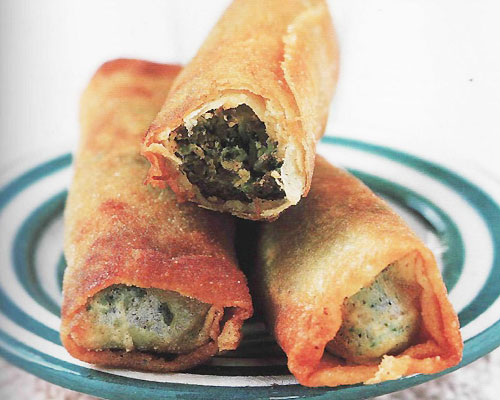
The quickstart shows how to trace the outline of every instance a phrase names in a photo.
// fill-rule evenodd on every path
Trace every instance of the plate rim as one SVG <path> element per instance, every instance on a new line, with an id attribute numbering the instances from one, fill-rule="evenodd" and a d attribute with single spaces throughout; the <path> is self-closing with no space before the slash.
<path id="1" fill-rule="evenodd" d="M 243 386 L 239 387 L 162 383 L 163 388 L 159 394 L 157 388 L 146 388 L 147 383 L 159 385 L 159 382 L 152 382 L 134 378 L 134 383 L 143 382 L 139 387 L 135 386 L 134 395 L 137 399 L 148 398 L 160 394 L 162 398 L 172 398 L 181 393 L 192 395 L 199 398 L 216 393 L 221 398 L 247 398 L 251 391 L 258 398 L 268 398 L 271 393 L 281 398 L 291 394 L 297 398 L 330 398 L 340 391 L 343 399 L 360 399 L 397 391 L 429 381 L 463 367 L 500 346 L 500 321 L 498 321 L 465 342 L 468 350 L 460 364 L 437 374 L 404 377 L 394 381 L 383 382 L 375 385 L 364 385 L 343 386 L 336 388 L 307 388 L 297 384 L 275 387 L 270 386 L 256 387 Z M 133 387 L 125 382 L 116 382 L 122 379 L 126 381 L 130 379 L 104 372 L 95 371 L 104 374 L 101 380 L 95 376 L 86 376 L 78 375 L 73 371 L 63 369 L 55 363 L 52 366 L 48 360 L 35 353 L 37 350 L 18 342 L 18 355 L 2 346 L 6 339 L 4 335 L 16 342 L 16 340 L 0 329 L 0 355 L 13 364 L 41 378 L 61 386 L 93 395 L 110 398 L 119 398 L 123 395 L 130 394 Z M 325 136 L 320 143 L 350 147 L 385 157 L 404 165 L 409 165 L 449 186 L 449 176 L 464 182 L 486 195 L 496 207 L 500 209 L 497 202 L 493 200 L 489 194 L 465 177 L 438 163 L 392 148 L 363 141 L 341 137 Z M 33 166 L 21 174 L 17 175 L 0 188 L 0 209 L 10 202 L 25 187 L 13 192 L 8 190 L 13 182 L 34 173 L 42 167 L 49 168 L 52 173 L 71 164 L 72 157 L 69 152 Z M 493 241 L 493 250 L 494 254 L 493 267 L 497 264 L 500 242 Z M 227 397 L 223 395 L 224 389 L 229 389 Z M 138 393 L 139 389 L 147 392 Z M 23 346 L 29 348 L 21 351 Z M 235 397 L 243 394 L 246 397 Z M 468 200 L 468 196 L 461 196 Z M 58 359 L 58 363 L 64 362 Z"/>

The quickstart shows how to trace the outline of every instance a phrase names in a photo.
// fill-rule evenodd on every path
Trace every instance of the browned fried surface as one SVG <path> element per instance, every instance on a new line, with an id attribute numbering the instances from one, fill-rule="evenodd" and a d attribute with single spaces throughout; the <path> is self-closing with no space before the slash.
<path id="1" fill-rule="evenodd" d="M 71 187 L 65 212 L 65 253 L 68 265 L 64 281 L 61 336 L 65 346 L 73 356 L 91 363 L 159 371 L 179 370 L 198 364 L 222 349 L 235 348 L 241 338 L 240 329 L 243 321 L 253 313 L 245 277 L 237 267 L 233 248 L 234 232 L 233 221 L 227 216 L 200 209 L 190 204 L 178 205 L 172 191 L 153 189 L 143 184 L 149 167 L 139 152 L 141 137 L 163 102 L 173 80 L 180 70 L 179 66 L 157 64 L 144 61 L 122 59 L 106 63 L 96 72 L 82 98 L 81 111 L 82 136 L 75 164 L 75 176 Z M 175 291 L 221 308 L 227 308 L 230 316 L 221 331 L 218 325 L 213 328 L 213 341 L 192 353 L 172 359 L 138 352 L 104 351 L 90 351 L 80 347 L 71 339 L 71 331 L 79 327 L 72 323 L 75 316 L 97 292 L 114 284 L 124 284 Z"/>
<path id="2" fill-rule="evenodd" d="M 373 383 L 416 373 L 435 373 L 457 364 L 461 358 L 463 346 L 456 314 L 448 300 L 446 290 L 432 254 L 389 207 L 358 180 L 346 172 L 332 166 L 319 156 L 310 193 L 299 205 L 288 210 L 275 223 L 263 225 L 259 246 L 258 284 L 268 316 L 268 323 L 288 357 L 288 367 L 301 383 L 310 386 L 334 386 L 361 382 Z M 419 306 L 423 322 L 417 343 L 398 356 L 385 356 L 377 366 L 349 363 L 325 353 L 325 345 L 334 338 L 342 322 L 341 306 L 344 300 L 370 284 L 379 273 L 390 264 L 406 257 L 408 261 L 400 272 L 410 284 L 420 287 Z"/>

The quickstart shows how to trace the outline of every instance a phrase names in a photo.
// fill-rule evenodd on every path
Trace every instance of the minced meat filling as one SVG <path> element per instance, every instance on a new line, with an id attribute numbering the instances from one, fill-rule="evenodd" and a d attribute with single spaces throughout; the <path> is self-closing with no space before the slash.
<path id="1" fill-rule="evenodd" d="M 235 108 L 210 110 L 198 118 L 196 125 L 189 129 L 183 126 L 176 129 L 174 139 L 177 145 L 176 155 L 182 160 L 181 169 L 192 184 L 198 187 L 202 195 L 211 201 L 213 197 L 224 200 L 239 200 L 243 202 L 250 202 L 256 198 L 267 200 L 276 200 L 283 199 L 285 194 L 282 188 L 280 172 L 283 162 L 277 158 L 277 143 L 268 137 L 265 125 L 247 105 L 240 105 Z"/>

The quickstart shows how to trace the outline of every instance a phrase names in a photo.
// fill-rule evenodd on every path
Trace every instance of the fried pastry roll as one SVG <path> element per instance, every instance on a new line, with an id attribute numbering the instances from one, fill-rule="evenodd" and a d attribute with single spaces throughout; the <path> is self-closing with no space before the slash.
<path id="1" fill-rule="evenodd" d="M 268 326 L 287 355 L 289 368 L 301 384 L 309 386 L 333 386 L 363 382 L 370 384 L 418 373 L 435 373 L 457 364 L 461 359 L 463 346 L 457 316 L 448 299 L 446 289 L 432 253 L 410 230 L 403 220 L 366 186 L 348 173 L 331 165 L 319 155 L 309 196 L 298 205 L 286 211 L 276 222 L 262 224 L 258 248 L 256 277 L 257 289 L 263 301 L 263 308 L 267 314 Z"/>
<path id="2" fill-rule="evenodd" d="M 61 336 L 63 344 L 73 356 L 86 362 L 114 367 L 123 367 L 154 371 L 171 371 L 182 370 L 204 362 L 219 351 L 236 348 L 240 340 L 243 321 L 251 316 L 253 309 L 245 277 L 237 266 L 234 249 L 234 223 L 229 216 L 201 209 L 192 204 L 177 204 L 174 193 L 169 190 L 160 190 L 144 185 L 149 163 L 140 154 L 141 136 L 164 102 L 164 96 L 181 67 L 136 60 L 115 60 L 105 64 L 96 72 L 82 98 L 81 105 L 82 134 L 75 164 L 75 175 L 70 189 L 65 212 L 65 254 L 68 266 L 64 277 Z"/>
<path id="3" fill-rule="evenodd" d="M 194 58 L 179 75 L 163 107 L 149 128 L 143 147 L 143 153 L 151 163 L 148 182 L 157 187 L 171 186 L 180 201 L 190 200 L 208 209 L 231 213 L 245 219 L 275 219 L 281 211 L 296 203 L 308 192 L 313 171 L 316 143 L 323 134 L 338 73 L 338 48 L 329 12 L 325 0 L 288 0 L 285 5 L 281 0 L 235 0 L 218 22 Z"/>

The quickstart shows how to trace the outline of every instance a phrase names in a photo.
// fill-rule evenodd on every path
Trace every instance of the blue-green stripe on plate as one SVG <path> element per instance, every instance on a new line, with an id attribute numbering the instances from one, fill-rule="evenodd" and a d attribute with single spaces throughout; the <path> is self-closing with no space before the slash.
<path id="1" fill-rule="evenodd" d="M 63 210 L 68 191 L 65 190 L 53 196 L 33 211 L 23 223 L 14 240 L 12 258 L 15 270 L 19 280 L 26 290 L 37 302 L 55 315 L 60 316 L 60 306 L 55 303 L 45 291 L 43 287 L 38 280 L 34 267 L 34 260 L 35 248 L 44 228 L 55 218 L 60 216 Z"/>

